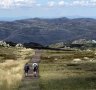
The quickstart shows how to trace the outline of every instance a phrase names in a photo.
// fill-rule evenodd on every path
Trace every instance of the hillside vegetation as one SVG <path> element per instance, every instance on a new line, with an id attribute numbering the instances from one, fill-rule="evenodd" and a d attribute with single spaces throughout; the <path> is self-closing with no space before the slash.
<path id="1" fill-rule="evenodd" d="M 30 49 L 22 48 L 17 48 L 9 47 L 11 48 L 4 47 L 0 47 L 0 90 L 18 90 L 18 88 L 21 83 L 21 81 L 24 75 L 24 67 L 25 63 L 27 63 L 34 54 L 34 50 Z"/>
<path id="2" fill-rule="evenodd" d="M 96 50 L 90 51 L 84 51 L 80 50 L 72 51 L 53 51 L 47 50 L 49 51 L 45 51 L 42 53 L 40 67 L 40 86 L 41 90 L 96 90 Z"/>
<path id="3" fill-rule="evenodd" d="M 96 49 L 91 50 L 79 50 L 79 49 L 68 51 L 60 51 L 48 50 L 44 50 L 42 51 L 41 60 L 39 64 L 39 77 L 31 79 L 29 78 L 27 82 L 22 82 L 22 80 L 24 77 L 24 72 L 23 70 L 25 63 L 29 61 L 35 53 L 34 54 L 34 50 L 30 49 L 27 49 L 22 47 L 18 48 L 9 47 L 0 47 L 0 90 L 39 90 L 40 87 L 40 90 L 96 90 L 96 74 Z M 33 88 L 36 87 L 37 89 Z"/>
<path id="4" fill-rule="evenodd" d="M 90 40 L 92 39 L 96 40 L 96 21 L 95 19 L 87 18 L 80 18 L 74 19 L 62 18 L 48 19 L 32 18 L 34 19 L 29 19 L 21 20 L 10 22 L 0 22 L 0 40 L 9 41 L 17 42 L 22 43 L 27 43 L 25 42 L 29 43 L 32 42 L 41 44 L 42 45 L 46 45 L 62 42 L 67 42 L 80 39 L 86 39 Z"/>

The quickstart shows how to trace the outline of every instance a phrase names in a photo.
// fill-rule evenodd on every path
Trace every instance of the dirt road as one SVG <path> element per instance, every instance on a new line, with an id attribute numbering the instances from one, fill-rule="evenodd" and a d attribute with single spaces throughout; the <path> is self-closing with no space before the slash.
<path id="1" fill-rule="evenodd" d="M 30 67 L 30 71 L 29 72 L 28 77 L 25 77 L 23 78 L 21 86 L 20 85 L 19 90 L 40 90 L 39 85 L 39 70 L 38 72 L 38 76 L 36 77 L 33 76 L 32 63 L 34 63 L 34 62 L 39 64 L 40 60 L 41 52 L 41 50 L 35 50 L 35 54 L 32 58 L 31 60 L 30 58 L 30 61 L 28 63 Z"/>

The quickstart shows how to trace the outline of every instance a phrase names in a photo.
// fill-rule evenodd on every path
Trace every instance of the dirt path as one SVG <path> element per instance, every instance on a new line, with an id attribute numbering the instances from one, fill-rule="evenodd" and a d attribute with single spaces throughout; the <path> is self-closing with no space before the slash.
<path id="1" fill-rule="evenodd" d="M 34 62 L 39 64 L 40 60 L 41 52 L 41 50 L 37 50 L 36 49 L 35 54 L 29 62 L 28 64 L 30 65 L 30 70 L 28 76 L 29 77 L 25 77 L 23 78 L 21 86 L 20 85 L 19 90 L 40 90 L 39 85 L 39 70 L 38 73 L 38 77 L 35 77 L 33 76 L 32 63 L 34 63 Z"/>

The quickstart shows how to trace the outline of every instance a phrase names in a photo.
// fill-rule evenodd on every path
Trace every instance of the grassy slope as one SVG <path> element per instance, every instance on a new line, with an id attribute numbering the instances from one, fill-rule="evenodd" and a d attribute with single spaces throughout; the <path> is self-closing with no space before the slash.
<path id="1" fill-rule="evenodd" d="M 42 55 L 42 57 L 40 58 L 42 58 L 40 66 L 40 86 L 41 90 L 96 90 L 96 58 L 95 51 L 70 51 L 72 52 L 68 51 L 62 52 L 62 51 L 60 52 L 56 51 L 58 52 L 52 51 L 45 51 Z M 74 62 L 73 59 L 77 59 L 75 58 L 79 58 L 83 61 Z M 84 58 L 84 57 L 88 57 L 89 58 Z M 94 61 L 89 61 L 92 60 Z"/>
<path id="2" fill-rule="evenodd" d="M 96 90 L 96 75 L 95 77 L 96 71 L 96 58 L 95 51 L 87 51 L 89 52 L 83 51 L 64 51 L 66 52 L 60 51 L 46 51 L 42 54 L 40 66 L 40 80 L 35 79 L 33 80 L 34 81 L 30 80 L 28 82 L 21 84 L 21 81 L 23 77 L 23 68 L 25 63 L 28 62 L 34 53 L 34 51 L 30 49 L 19 48 L 6 48 L 0 47 L 0 90 L 35 90 L 37 90 L 33 87 L 36 86 L 39 82 L 41 90 Z M 78 58 L 82 59 L 82 61 L 76 62 L 73 61 L 73 59 L 75 59 Z M 22 86 L 18 89 L 18 86 L 20 85 Z M 93 59 L 95 60 L 93 61 L 89 61 Z M 88 57 L 87 59 L 83 57 Z"/>
<path id="3" fill-rule="evenodd" d="M 0 90 L 17 90 L 19 85 L 20 85 L 21 81 L 23 77 L 23 70 L 25 63 L 29 61 L 29 60 L 32 56 L 34 53 L 35 52 L 31 49 L 19 48 L 8 48 L 0 47 Z"/>

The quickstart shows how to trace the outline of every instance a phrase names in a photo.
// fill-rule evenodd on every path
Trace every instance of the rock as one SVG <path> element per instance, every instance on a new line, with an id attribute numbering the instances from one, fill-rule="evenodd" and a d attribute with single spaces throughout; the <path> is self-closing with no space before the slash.
<path id="1" fill-rule="evenodd" d="M 78 59 L 73 59 L 74 62 L 78 62 L 83 61 L 81 59 L 77 58 Z"/>
<path id="2" fill-rule="evenodd" d="M 84 57 L 85 61 L 86 60 L 90 59 L 88 57 Z"/>
<path id="3" fill-rule="evenodd" d="M 58 60 L 56 57 L 54 60 Z"/>
<path id="4" fill-rule="evenodd" d="M 94 59 L 90 59 L 90 62 L 94 62 L 95 60 Z"/>

